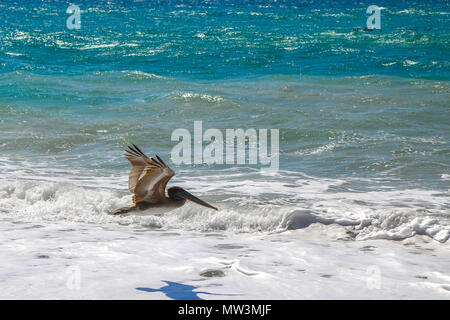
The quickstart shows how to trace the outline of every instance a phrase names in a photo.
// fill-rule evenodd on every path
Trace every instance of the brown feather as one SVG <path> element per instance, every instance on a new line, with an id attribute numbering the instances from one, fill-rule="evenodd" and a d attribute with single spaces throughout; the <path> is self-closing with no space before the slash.
<path id="1" fill-rule="evenodd" d="M 165 198 L 165 189 L 168 182 L 175 174 L 173 170 L 168 167 L 157 154 L 156 159 L 147 157 L 137 146 L 133 144 L 133 147 L 128 146 L 129 150 L 125 150 L 128 154 L 125 155 L 130 162 L 132 166 L 129 178 L 129 188 L 130 192 L 134 193 L 133 202 L 136 204 L 140 202 L 156 203 Z"/>

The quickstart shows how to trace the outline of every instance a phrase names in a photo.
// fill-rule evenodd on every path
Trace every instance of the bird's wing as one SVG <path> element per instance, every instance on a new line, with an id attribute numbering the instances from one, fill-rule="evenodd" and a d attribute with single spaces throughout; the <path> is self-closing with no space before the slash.
<path id="1" fill-rule="evenodd" d="M 165 189 L 168 182 L 175 174 L 173 170 L 168 167 L 160 157 L 156 154 L 156 159 L 147 157 L 137 146 L 133 145 L 134 148 L 130 147 L 127 156 L 133 167 L 130 173 L 129 182 L 129 188 L 131 192 L 135 194 L 134 199 L 135 203 L 142 201 L 153 203 L 155 203 L 165 197 Z"/>
<path id="2" fill-rule="evenodd" d="M 145 168 L 149 163 L 148 157 L 144 154 L 139 152 L 137 147 L 134 144 L 133 147 L 128 146 L 129 150 L 124 150 L 128 153 L 124 155 L 130 162 L 132 166 L 131 171 L 129 175 L 129 189 L 131 193 L 135 193 L 135 188 L 138 181 L 141 175 Z"/>

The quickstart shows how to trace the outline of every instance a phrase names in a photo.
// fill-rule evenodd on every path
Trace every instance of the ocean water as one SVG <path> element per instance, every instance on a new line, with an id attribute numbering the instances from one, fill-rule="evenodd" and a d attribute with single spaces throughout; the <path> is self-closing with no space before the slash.
<path id="1" fill-rule="evenodd" d="M 390 241 L 394 249 L 407 267 L 411 257 L 405 256 L 392 240 L 422 239 L 439 252 L 447 250 L 450 233 L 449 187 L 450 175 L 450 84 L 450 3 L 446 1 L 377 1 L 381 9 L 381 30 L 366 31 L 367 7 L 375 3 L 364 1 L 76 1 L 81 10 L 81 29 L 67 29 L 67 1 L 10 1 L 0 2 L 0 213 L 4 254 L 12 254 L 11 243 L 25 237 L 27 250 L 34 255 L 39 236 L 51 234 L 46 224 L 68 225 L 67 230 L 86 224 L 92 228 L 123 228 L 124 235 L 146 241 L 139 232 L 148 231 L 148 236 L 169 251 L 173 249 L 166 238 L 190 240 L 209 245 L 213 238 L 231 237 L 243 249 L 248 238 L 262 237 L 275 250 L 271 236 L 305 237 L 307 232 L 332 235 L 355 246 L 377 246 L 375 239 Z M 202 121 L 203 129 L 279 129 L 279 171 L 273 174 L 261 174 L 260 165 L 176 165 L 171 161 L 172 131 L 184 127 L 193 133 L 194 121 Z M 158 154 L 177 172 L 169 185 L 179 185 L 220 208 L 215 214 L 191 204 L 164 215 L 141 217 L 113 217 L 107 213 L 132 201 L 127 188 L 129 165 L 122 152 L 132 142 L 149 155 Z M 450 261 L 446 253 L 432 263 L 443 269 L 427 273 L 438 280 L 416 286 L 419 298 L 429 289 L 448 297 L 448 278 L 443 271 Z M 234 263 L 208 262 L 227 266 L 238 274 L 224 288 L 236 286 L 243 271 L 234 267 L 237 259 L 228 243 L 210 244 Z M 342 297 L 336 292 L 328 296 L 325 291 L 335 286 L 326 284 L 311 297 Z M 27 227 L 16 229 L 15 222 L 47 231 L 26 237 Z M 203 262 L 211 251 L 200 249 L 194 255 Z M 197 275 L 204 266 L 199 262 L 186 271 Z M 293 265 L 304 258 L 300 250 L 290 258 Z M 391 293 L 402 298 L 409 285 Z M 306 243 L 309 254 L 325 254 Z M 376 264 L 386 257 L 380 255 L 369 263 Z M 269 268 L 265 280 L 278 271 Z M 8 298 L 21 295 L 10 289 Z M 38 284 L 33 296 L 44 289 Z M 87 297 L 103 297 L 100 291 Z M 62 294 L 56 289 L 48 298 Z M 259 256 L 245 263 L 256 264 Z M 18 257 L 10 266 L 22 263 Z"/>

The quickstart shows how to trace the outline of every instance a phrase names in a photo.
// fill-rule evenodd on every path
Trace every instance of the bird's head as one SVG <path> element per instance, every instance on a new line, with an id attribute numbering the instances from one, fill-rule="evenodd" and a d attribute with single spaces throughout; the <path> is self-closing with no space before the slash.
<path id="1" fill-rule="evenodd" d="M 167 190 L 169 197 L 170 198 L 177 201 L 186 200 L 184 199 L 189 200 L 194 202 L 200 205 L 216 210 L 218 210 L 217 208 L 211 205 L 196 197 L 182 188 L 178 187 L 174 186 L 176 187 L 172 187 Z"/>

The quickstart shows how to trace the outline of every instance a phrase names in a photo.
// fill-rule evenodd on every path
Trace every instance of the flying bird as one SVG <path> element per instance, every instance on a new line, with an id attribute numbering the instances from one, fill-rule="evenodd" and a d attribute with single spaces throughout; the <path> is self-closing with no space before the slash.
<path id="1" fill-rule="evenodd" d="M 129 189 L 133 196 L 133 205 L 116 209 L 112 214 L 117 215 L 129 213 L 142 214 L 152 214 L 152 209 L 162 208 L 163 209 L 174 209 L 182 206 L 189 200 L 211 209 L 218 210 L 217 208 L 205 202 L 179 187 L 175 186 L 168 189 L 166 194 L 166 187 L 168 182 L 175 174 L 173 170 L 167 166 L 159 156 L 155 155 L 156 159 L 147 157 L 134 143 L 132 148 L 130 145 L 125 156 L 130 162 L 132 166 L 129 178 Z"/>

